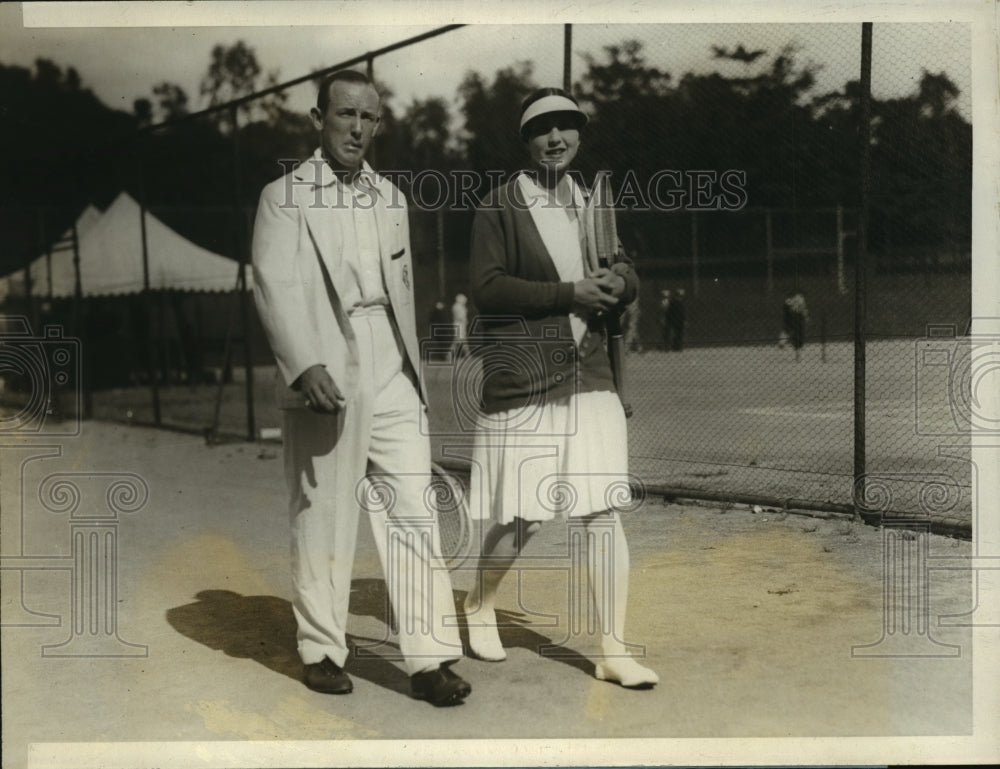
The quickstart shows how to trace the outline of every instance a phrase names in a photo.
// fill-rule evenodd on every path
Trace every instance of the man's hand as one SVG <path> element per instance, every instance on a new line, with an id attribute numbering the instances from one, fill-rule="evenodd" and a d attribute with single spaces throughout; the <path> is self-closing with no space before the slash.
<path id="1" fill-rule="evenodd" d="M 341 410 L 345 404 L 345 399 L 324 366 L 320 364 L 316 364 L 304 371 L 297 380 L 298 389 L 302 393 L 309 408 L 317 413 L 334 414 Z"/>

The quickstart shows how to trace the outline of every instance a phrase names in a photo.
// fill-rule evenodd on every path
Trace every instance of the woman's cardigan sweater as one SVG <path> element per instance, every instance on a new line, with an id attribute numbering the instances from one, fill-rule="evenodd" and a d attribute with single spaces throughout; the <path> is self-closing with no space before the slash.
<path id="1" fill-rule="evenodd" d="M 470 280 L 472 298 L 480 314 L 470 331 L 470 343 L 481 359 L 483 368 L 481 406 L 486 413 L 539 405 L 580 392 L 615 390 L 602 320 L 591 320 L 578 349 L 574 342 L 569 319 L 574 297 L 574 283 L 561 281 L 516 182 L 516 176 L 493 191 L 476 212 L 472 229 Z M 638 280 L 631 262 L 625 258 L 610 268 L 625 280 L 625 291 L 614 311 L 621 312 L 637 295 Z"/>

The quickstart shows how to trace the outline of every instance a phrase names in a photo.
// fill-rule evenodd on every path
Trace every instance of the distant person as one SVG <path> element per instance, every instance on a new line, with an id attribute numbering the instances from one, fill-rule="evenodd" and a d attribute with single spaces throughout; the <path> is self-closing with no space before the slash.
<path id="1" fill-rule="evenodd" d="M 438 300 L 432 309 L 429 317 L 430 335 L 431 339 L 448 339 L 449 341 L 454 338 L 453 328 L 450 314 L 443 300 Z"/>
<path id="2" fill-rule="evenodd" d="M 686 321 L 684 299 L 685 301 L 685 293 L 684 289 L 678 289 L 675 296 L 672 299 L 667 309 L 667 322 L 670 328 L 671 342 L 671 349 L 675 351 L 681 351 L 683 348 L 683 340 Z"/>
<path id="3" fill-rule="evenodd" d="M 622 321 L 624 336 L 624 343 L 626 351 L 641 353 L 643 352 L 643 347 L 640 340 L 638 332 L 641 313 L 639 296 L 635 300 L 626 306 L 625 311 L 622 316 Z"/>
<path id="4" fill-rule="evenodd" d="M 792 320 L 791 297 L 786 297 L 782 303 L 782 311 L 781 330 L 779 335 L 778 344 L 779 348 L 783 349 L 790 344 L 791 338 Z"/>
<path id="5" fill-rule="evenodd" d="M 450 311 L 443 300 L 437 300 L 429 315 L 429 338 L 434 342 L 425 348 L 429 361 L 432 357 L 438 362 L 444 362 L 451 359 L 452 351 L 451 346 L 455 337 Z"/>
<path id="6" fill-rule="evenodd" d="M 659 322 L 663 343 L 663 349 L 668 352 L 671 348 L 671 326 L 669 317 L 669 313 L 671 301 L 671 293 L 669 289 L 662 289 L 659 310 Z"/>
<path id="7" fill-rule="evenodd" d="M 779 338 L 779 347 L 783 347 L 790 343 L 797 355 L 804 345 L 805 327 L 808 320 L 808 312 L 803 294 L 799 292 L 784 299 L 782 310 L 782 332 Z"/>
<path id="8" fill-rule="evenodd" d="M 800 350 L 804 346 L 805 328 L 808 321 L 808 312 L 804 296 L 800 291 L 792 297 L 792 328 L 790 333 L 792 345 L 796 350 Z"/>
<path id="9" fill-rule="evenodd" d="M 406 203 L 399 191 L 363 160 L 379 122 L 380 96 L 368 78 L 358 71 L 340 70 L 323 79 L 311 118 L 320 145 L 310 159 L 262 190 L 253 238 L 254 293 L 260 317 L 279 368 L 278 397 L 284 416 L 285 475 L 290 495 L 292 605 L 297 627 L 297 650 L 304 664 L 304 684 L 326 694 L 349 694 L 354 685 L 344 668 L 351 653 L 347 632 L 357 528 L 363 516 L 371 526 L 398 629 L 399 647 L 413 695 L 437 706 L 458 704 L 472 687 L 450 669 L 463 655 L 458 629 L 444 619 L 455 612 L 450 577 L 441 556 L 437 517 L 426 503 L 431 477 L 431 456 L 425 421 L 426 397 L 420 382 L 419 348 L 413 306 L 413 268 Z"/>
<path id="10" fill-rule="evenodd" d="M 468 334 L 468 313 L 467 298 L 463 293 L 458 293 L 452 306 L 451 311 L 454 330 L 454 351 L 457 356 L 461 356 L 465 353 Z"/>

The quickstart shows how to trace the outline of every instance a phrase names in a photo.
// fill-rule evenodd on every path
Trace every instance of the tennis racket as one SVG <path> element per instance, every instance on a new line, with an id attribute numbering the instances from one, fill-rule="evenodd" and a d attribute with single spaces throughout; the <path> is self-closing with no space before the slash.
<path id="1" fill-rule="evenodd" d="M 472 531 L 465 489 L 456 477 L 436 463 L 432 463 L 432 477 L 430 485 L 430 493 L 437 512 L 442 557 L 449 569 L 453 570 L 466 561 L 470 553 L 472 541 Z"/>
<path id="2" fill-rule="evenodd" d="M 594 241 L 598 266 L 608 268 L 619 259 L 619 245 L 615 212 L 609 177 L 601 173 L 595 181 L 595 188 L 588 204 L 592 207 L 592 214 Z M 615 385 L 627 418 L 632 416 L 633 411 L 626 394 L 625 349 L 620 315 L 615 309 L 606 314 L 606 327 L 608 335 L 608 353 Z"/>

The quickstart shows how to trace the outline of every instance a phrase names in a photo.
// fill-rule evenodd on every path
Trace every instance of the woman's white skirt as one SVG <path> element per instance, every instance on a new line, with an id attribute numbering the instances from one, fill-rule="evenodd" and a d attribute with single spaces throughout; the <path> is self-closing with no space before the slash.
<path id="1" fill-rule="evenodd" d="M 480 416 L 474 444 L 469 505 L 471 517 L 509 524 L 516 516 L 531 521 L 551 520 L 556 515 L 575 517 L 629 506 L 631 502 L 629 480 L 626 418 L 617 394 L 608 390 L 576 394 L 552 403 Z"/>

